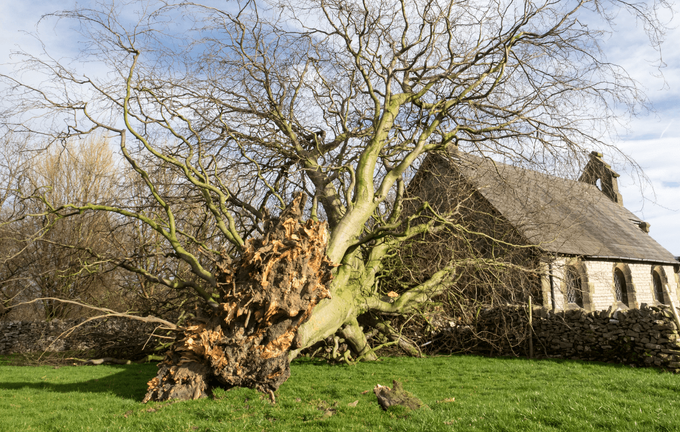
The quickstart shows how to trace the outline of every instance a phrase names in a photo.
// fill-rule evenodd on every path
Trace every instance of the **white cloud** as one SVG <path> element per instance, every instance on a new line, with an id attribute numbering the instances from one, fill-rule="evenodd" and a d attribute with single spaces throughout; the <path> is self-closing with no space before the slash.
<path id="1" fill-rule="evenodd" d="M 676 255 L 680 255 L 680 228 L 678 223 L 680 216 L 680 136 L 645 140 L 626 140 L 620 143 L 622 150 L 633 157 L 643 170 L 648 181 L 642 180 L 631 168 L 621 173 L 619 183 L 625 206 L 651 225 L 650 235 L 667 249 Z"/>
<path id="2" fill-rule="evenodd" d="M 16 67 L 12 65 L 22 61 L 20 56 L 10 56 L 11 52 L 25 51 L 35 55 L 40 54 L 42 49 L 41 45 L 34 35 L 38 34 L 49 53 L 57 58 L 73 55 L 78 47 L 69 42 L 73 40 L 73 31 L 67 23 L 60 23 L 54 18 L 45 19 L 38 25 L 41 18 L 45 15 L 73 6 L 76 2 L 56 2 L 48 0 L 25 0 L 20 2 L 0 2 L 0 73 L 9 73 Z"/>
<path id="3" fill-rule="evenodd" d="M 639 82 L 652 103 L 654 111 L 640 114 L 626 122 L 627 131 L 622 130 L 623 135 L 617 144 L 622 151 L 636 161 L 643 170 L 648 182 L 642 181 L 630 167 L 621 171 L 620 186 L 626 207 L 651 224 L 650 235 L 673 254 L 680 255 L 680 161 L 680 51 L 677 46 L 680 39 L 680 19 L 676 16 L 670 24 L 671 30 L 667 33 L 661 52 L 664 65 L 660 70 L 654 66 L 660 55 L 651 48 L 643 30 L 634 19 L 623 17 L 623 22 L 606 42 L 603 48 L 609 60 L 623 66 L 633 78 Z"/>

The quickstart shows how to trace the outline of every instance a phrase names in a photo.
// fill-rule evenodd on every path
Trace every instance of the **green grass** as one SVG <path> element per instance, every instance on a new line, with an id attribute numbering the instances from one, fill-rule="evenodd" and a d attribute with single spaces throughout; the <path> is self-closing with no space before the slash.
<path id="1" fill-rule="evenodd" d="M 567 361 L 498 359 L 470 356 L 419 358 L 388 358 L 383 361 L 352 366 L 332 366 L 312 361 L 299 361 L 292 364 L 292 377 L 277 391 L 277 404 L 273 405 L 258 393 L 247 389 L 217 390 L 216 398 L 174 403 L 141 403 L 149 379 L 155 375 L 156 367 L 151 364 L 118 366 L 34 367 L 0 366 L 0 431 L 247 431 L 324 431 L 345 430 L 368 431 L 460 431 L 473 430 L 496 431 L 672 431 L 680 429 L 680 376 L 653 369 L 636 369 L 616 365 Z M 391 385 L 392 378 L 403 381 L 405 389 L 419 397 L 433 409 L 410 413 L 381 411 L 371 390 L 376 384 Z M 347 405 L 358 400 L 355 407 Z"/>

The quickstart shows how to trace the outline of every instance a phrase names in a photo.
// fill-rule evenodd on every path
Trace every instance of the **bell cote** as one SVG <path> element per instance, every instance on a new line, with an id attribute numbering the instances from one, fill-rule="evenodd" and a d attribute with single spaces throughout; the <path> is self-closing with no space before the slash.
<path id="1" fill-rule="evenodd" d="M 614 202 L 623 207 L 623 200 L 618 188 L 617 178 L 620 176 L 602 158 L 603 154 L 595 151 L 590 153 L 590 160 L 586 165 L 578 181 L 580 181 L 597 186 L 601 191 L 605 195 Z"/>

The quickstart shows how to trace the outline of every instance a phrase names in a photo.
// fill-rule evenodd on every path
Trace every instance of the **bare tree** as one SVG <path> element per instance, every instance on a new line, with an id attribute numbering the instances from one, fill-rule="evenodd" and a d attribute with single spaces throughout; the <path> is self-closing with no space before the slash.
<path id="1" fill-rule="evenodd" d="M 406 240 L 443 231 L 447 214 L 421 219 L 432 208 L 425 202 L 412 213 L 403 213 L 405 186 L 427 153 L 442 152 L 453 145 L 467 152 L 551 170 L 581 157 L 583 150 L 607 145 L 596 132 L 610 127 L 616 108 L 634 109 L 645 100 L 623 70 L 603 59 L 597 45 L 601 32 L 581 23 L 584 18 L 608 21 L 624 8 L 643 20 L 655 44 L 662 30 L 655 13 L 667 3 L 603 1 L 409 1 L 285 1 L 229 3 L 222 9 L 193 3 L 137 2 L 140 17 L 132 23 L 126 2 L 56 13 L 51 16 L 75 21 L 87 44 L 80 55 L 109 69 L 105 76 L 91 76 L 47 56 L 24 55 L 21 66 L 48 74 L 46 85 L 35 85 L 5 75 L 9 98 L 17 103 L 5 114 L 14 130 L 38 133 L 55 141 L 100 132 L 118 143 L 121 156 L 143 185 L 115 203 L 93 202 L 55 203 L 45 194 L 33 195 L 48 207 L 43 215 L 62 219 L 84 213 L 110 213 L 155 235 L 157 252 L 173 258 L 177 266 L 152 266 L 134 254 L 118 257 L 117 265 L 172 290 L 191 293 L 203 301 L 202 315 L 181 333 L 149 390 L 148 398 L 199 397 L 209 393 L 211 385 L 245 385 L 273 392 L 288 375 L 288 359 L 319 340 L 340 332 L 357 355 L 374 358 L 357 317 L 367 312 L 403 314 L 448 288 L 458 271 L 455 256 L 394 300 L 386 299 L 376 279 L 390 254 Z"/>
<path id="2" fill-rule="evenodd" d="M 7 194 L 19 209 L 5 214 L 7 219 L 16 218 L 16 222 L 4 227 L 0 288 L 5 298 L 17 297 L 25 299 L 40 297 L 48 298 L 81 299 L 99 305 L 122 306 L 110 292 L 115 279 L 109 272 L 114 268 L 105 262 L 94 260 L 88 250 L 105 251 L 112 248 L 111 233 L 114 226 L 111 215 L 104 213 L 83 214 L 65 218 L 49 213 L 49 207 L 39 200 L 23 200 L 22 197 L 37 193 L 53 206 L 67 203 L 110 202 L 115 191 L 113 155 L 106 141 L 94 137 L 79 144 L 71 141 L 60 147 L 52 147 L 43 152 L 18 152 L 13 154 L 22 162 L 15 165 L 23 181 Z M 69 304 L 46 300 L 40 303 L 40 315 L 47 319 L 71 317 L 78 309 Z M 40 218 L 30 217 L 43 214 Z"/>
<path id="3" fill-rule="evenodd" d="M 15 135 L 10 134 L 5 137 L 3 171 L 6 181 L 0 254 L 0 295 L 8 305 L 36 298 L 46 299 L 13 309 L 7 319 L 67 319 L 93 315 L 96 311 L 54 299 L 76 300 L 93 306 L 135 311 L 142 315 L 154 315 L 176 319 L 189 307 L 196 307 L 188 293 L 169 290 L 139 275 L 125 271 L 118 261 L 124 256 L 151 270 L 159 267 L 176 268 L 175 260 L 166 256 L 169 251 L 162 248 L 156 232 L 111 213 L 94 213 L 72 214 L 65 218 L 49 213 L 51 207 L 69 203 L 83 204 L 89 202 L 107 203 L 113 205 L 132 191 L 131 196 L 139 195 L 140 182 L 125 167 L 116 166 L 114 155 L 108 141 L 95 134 L 84 140 L 68 140 L 63 144 L 35 149 L 25 140 L 18 142 Z M 136 205 L 148 207 L 148 202 L 139 201 Z M 43 199 L 25 199 L 32 196 Z"/>
<path id="4" fill-rule="evenodd" d="M 24 140 L 18 140 L 10 133 L 6 133 L 0 143 L 0 264 L 4 269 L 8 259 L 15 257 L 22 252 L 20 242 L 17 242 L 16 228 L 10 229 L 8 223 L 20 217 L 23 212 L 22 203 L 16 199 L 17 193 L 24 181 L 26 166 L 26 162 L 23 151 L 28 143 Z M 2 288 L 0 292 L 0 317 L 6 313 L 5 307 L 12 303 L 13 299 L 21 295 L 22 289 L 17 286 L 7 289 L 6 285 L 16 280 L 15 273 L 2 271 Z M 23 239 L 23 236 L 18 236 Z"/>

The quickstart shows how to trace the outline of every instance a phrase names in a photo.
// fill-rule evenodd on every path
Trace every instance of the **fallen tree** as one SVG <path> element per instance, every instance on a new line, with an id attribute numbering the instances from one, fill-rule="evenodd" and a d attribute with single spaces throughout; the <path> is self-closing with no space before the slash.
<path id="1" fill-rule="evenodd" d="M 289 351 L 300 325 L 308 320 L 314 307 L 319 301 L 330 297 L 331 265 L 325 254 L 327 239 L 325 223 L 312 221 L 302 222 L 306 197 L 299 194 L 278 218 L 266 218 L 264 236 L 246 242 L 242 258 L 233 264 L 227 254 L 217 264 L 216 278 L 221 303 L 208 311 L 202 320 L 183 329 L 159 366 L 159 375 L 149 383 L 149 391 L 144 400 L 191 399 L 208 396 L 215 385 L 225 388 L 237 386 L 253 388 L 272 394 L 290 376 Z"/>
<path id="2" fill-rule="evenodd" d="M 50 146 L 99 132 L 117 144 L 121 170 L 117 193 L 94 201 L 62 201 L 46 188 L 17 188 L 13 202 L 39 203 L 41 211 L 16 211 L 3 220 L 3 230 L 32 217 L 42 221 L 41 230 L 50 230 L 67 220 L 97 211 L 111 214 L 111 230 L 128 239 L 148 232 L 140 246 L 112 254 L 79 245 L 61 244 L 90 254 L 81 271 L 97 272 L 106 267 L 120 268 L 200 302 L 180 303 L 176 339 L 149 388 L 146 400 L 183 399 L 207 396 L 213 386 L 248 386 L 272 393 L 288 376 L 288 361 L 305 348 L 331 337 L 343 337 L 354 358 L 376 359 L 365 333 L 376 330 L 393 344 L 414 347 L 382 319 L 370 330 L 359 323 L 364 314 L 402 315 L 417 310 L 453 285 L 462 260 L 450 249 L 436 255 L 436 269 L 387 291 L 380 282 L 386 262 L 405 241 L 445 232 L 464 241 L 471 233 L 455 220 L 456 206 L 443 215 L 426 202 L 410 203 L 411 211 L 404 212 L 407 184 L 427 154 L 453 148 L 547 170 L 575 165 L 593 148 L 607 147 L 593 131 L 593 125 L 607 126 L 614 115 L 613 99 L 634 110 L 641 101 L 634 83 L 596 52 L 599 30 L 579 25 L 580 14 L 607 13 L 624 7 L 646 22 L 654 42 L 662 32 L 652 4 L 616 2 L 572 2 L 490 1 L 474 2 L 389 0 L 366 2 L 310 0 L 229 4 L 222 9 L 193 3 L 146 2 L 135 21 L 123 3 L 58 12 L 51 17 L 76 21 L 87 44 L 84 67 L 96 61 L 111 73 L 91 77 L 77 62 L 66 65 L 49 56 L 23 55 L 21 66 L 47 74 L 46 85 L 22 81 L 18 75 L 4 75 L 6 100 L 15 102 L 3 113 L 5 127 L 34 137 L 36 146 Z"/>

